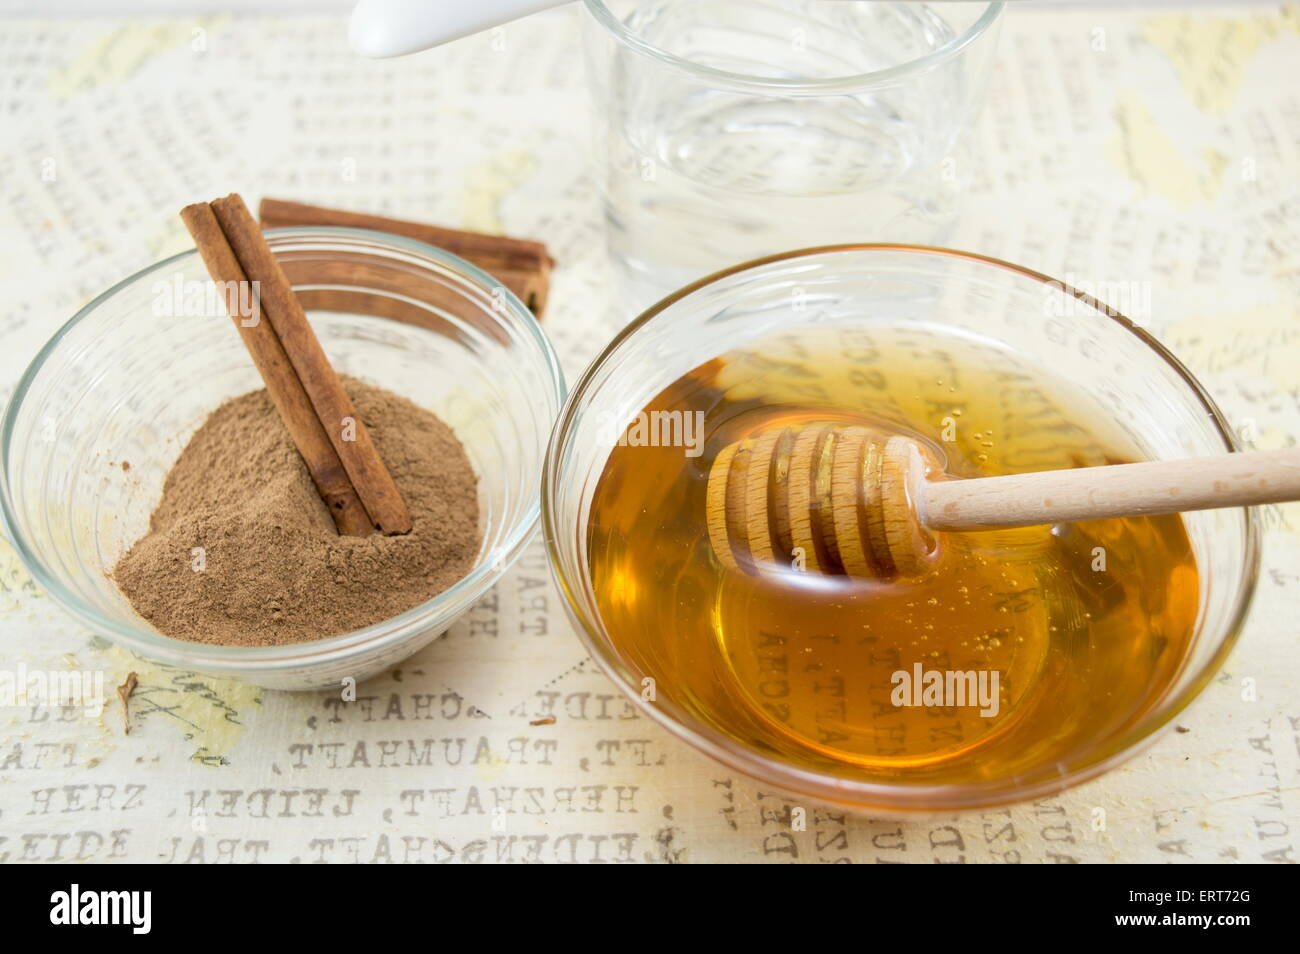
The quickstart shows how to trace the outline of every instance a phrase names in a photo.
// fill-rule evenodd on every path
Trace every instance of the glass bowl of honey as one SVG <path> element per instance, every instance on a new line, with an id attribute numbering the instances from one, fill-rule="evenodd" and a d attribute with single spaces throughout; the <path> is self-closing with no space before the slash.
<path id="1" fill-rule="evenodd" d="M 983 256 L 921 246 L 855 245 L 800 250 L 743 264 L 698 281 L 650 308 L 620 334 L 578 381 L 553 433 L 543 476 L 542 513 L 552 564 L 576 630 L 599 665 L 656 723 L 737 772 L 800 796 L 884 813 L 973 809 L 1043 796 L 1094 777 L 1147 745 L 1211 680 L 1238 637 L 1254 589 L 1260 555 L 1254 513 L 1230 509 L 944 535 L 938 561 L 911 576 L 880 579 L 809 570 L 788 552 L 774 554 L 777 573 L 723 563 L 711 544 L 706 518 L 709 470 L 724 448 L 777 427 L 862 426 L 913 437 L 958 478 L 1212 455 L 1236 450 L 1233 432 L 1203 386 L 1155 339 L 1102 302 L 1039 273 Z"/>

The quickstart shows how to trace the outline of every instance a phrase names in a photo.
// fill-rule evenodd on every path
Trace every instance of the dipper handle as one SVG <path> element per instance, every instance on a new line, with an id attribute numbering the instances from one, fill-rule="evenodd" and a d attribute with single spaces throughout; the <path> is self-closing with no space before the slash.
<path id="1" fill-rule="evenodd" d="M 923 526 L 940 532 L 1027 526 L 1126 516 L 1143 516 L 1300 500 L 1300 447 L 1282 450 L 1228 454 L 1211 457 L 1133 463 L 973 479 L 925 482 L 916 498 L 918 517 Z"/>
<path id="2" fill-rule="evenodd" d="M 706 524 L 715 555 L 728 567 L 793 564 L 806 569 L 875 578 L 918 575 L 933 563 L 939 548 L 935 533 L 1030 526 L 1125 516 L 1142 516 L 1300 500 L 1300 448 L 968 479 L 933 479 L 918 443 L 906 436 L 890 436 L 867 428 L 815 424 L 775 429 L 725 447 L 710 467 L 706 498 Z"/>

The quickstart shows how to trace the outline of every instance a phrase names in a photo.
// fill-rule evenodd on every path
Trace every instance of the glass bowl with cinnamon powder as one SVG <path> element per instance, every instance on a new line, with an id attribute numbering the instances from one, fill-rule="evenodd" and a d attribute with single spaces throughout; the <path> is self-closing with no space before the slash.
<path id="1" fill-rule="evenodd" d="M 20 381 L 0 426 L 0 508 L 14 546 L 39 586 L 91 630 L 143 655 L 189 669 L 226 675 L 271 688 L 308 689 L 366 677 L 404 659 L 439 635 L 503 574 L 534 534 L 538 519 L 537 487 L 550 426 L 563 400 L 564 382 L 553 350 L 529 311 L 485 272 L 434 247 L 399 237 L 354 228 L 273 229 L 267 237 L 412 513 L 413 531 L 403 536 L 338 537 L 196 252 L 182 253 L 128 278 L 86 306 L 44 346 Z"/>

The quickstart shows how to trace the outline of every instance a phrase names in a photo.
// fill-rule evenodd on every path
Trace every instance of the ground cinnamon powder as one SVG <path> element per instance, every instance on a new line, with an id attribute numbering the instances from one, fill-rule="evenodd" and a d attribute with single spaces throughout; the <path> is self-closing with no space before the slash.
<path id="1" fill-rule="evenodd" d="M 455 434 L 435 415 L 392 393 L 345 376 L 343 383 L 410 510 L 414 529 L 403 536 L 340 537 L 265 389 L 232 399 L 215 410 L 189 441 L 165 481 L 162 499 L 151 518 L 149 530 L 114 567 L 113 577 L 138 613 L 165 635 L 202 643 L 254 646 L 294 643 L 329 637 L 384 620 L 424 602 L 465 576 L 474 564 L 480 541 L 476 476 Z"/>

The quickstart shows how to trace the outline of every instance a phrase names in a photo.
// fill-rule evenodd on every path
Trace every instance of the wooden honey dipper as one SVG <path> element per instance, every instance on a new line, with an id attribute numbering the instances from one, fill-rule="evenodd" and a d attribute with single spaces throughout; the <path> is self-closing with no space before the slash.
<path id="1" fill-rule="evenodd" d="M 886 435 L 865 427 L 815 424 L 777 428 L 726 446 L 710 467 L 706 495 L 707 527 L 714 551 L 725 566 L 788 564 L 799 553 L 805 569 L 872 578 L 918 575 L 934 562 L 938 552 L 937 532 L 1021 527 L 1113 517 L 1149 515 L 1300 500 L 1300 448 L 967 479 L 931 479 L 937 466 L 910 437 Z"/>

